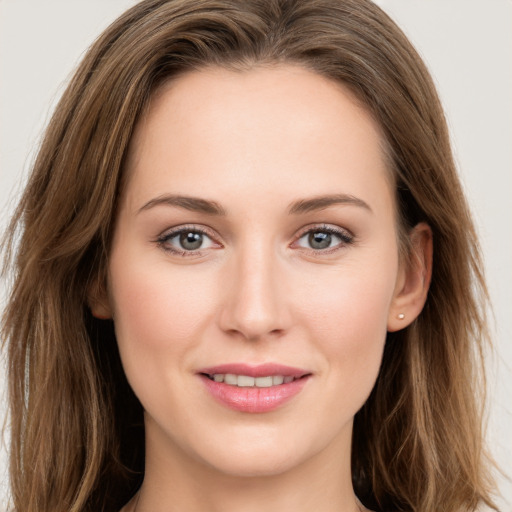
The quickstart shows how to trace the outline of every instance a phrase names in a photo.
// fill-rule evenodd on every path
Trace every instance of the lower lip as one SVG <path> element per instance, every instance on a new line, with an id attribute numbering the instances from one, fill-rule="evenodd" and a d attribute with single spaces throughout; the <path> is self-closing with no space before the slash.
<path id="1" fill-rule="evenodd" d="M 299 393 L 309 379 L 309 375 L 288 383 L 275 386 L 261 388 L 255 387 L 239 387 L 213 381 L 204 375 L 200 375 L 201 379 L 204 383 L 206 388 L 217 401 L 231 409 L 242 412 L 251 413 L 263 413 L 272 411 L 280 407 L 286 403 Z"/>

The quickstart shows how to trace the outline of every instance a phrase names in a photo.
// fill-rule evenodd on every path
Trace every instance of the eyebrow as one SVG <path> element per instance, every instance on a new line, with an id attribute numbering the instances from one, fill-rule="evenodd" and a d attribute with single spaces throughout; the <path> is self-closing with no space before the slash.
<path id="1" fill-rule="evenodd" d="M 290 206 L 289 211 L 290 214 L 302 214 L 325 209 L 333 205 L 351 205 L 363 208 L 373 213 L 371 207 L 366 202 L 359 198 L 348 194 L 335 194 L 331 195 L 319 196 L 313 198 L 300 200 L 295 202 Z"/>
<path id="2" fill-rule="evenodd" d="M 214 201 L 194 197 L 177 195 L 163 195 L 146 202 L 138 211 L 138 213 L 155 207 L 161 205 L 177 207 L 191 211 L 198 212 L 210 215 L 225 216 L 226 212 L 219 204 Z"/>
<path id="3" fill-rule="evenodd" d="M 226 212 L 223 207 L 214 201 L 189 196 L 173 195 L 163 195 L 146 202 L 138 211 L 137 213 L 162 205 L 182 208 L 191 211 L 208 214 L 208 215 L 225 216 Z M 348 194 L 333 194 L 295 201 L 289 208 L 289 214 L 294 215 L 303 214 L 328 208 L 333 205 L 351 205 L 366 209 L 372 213 L 371 207 L 364 200 Z"/>

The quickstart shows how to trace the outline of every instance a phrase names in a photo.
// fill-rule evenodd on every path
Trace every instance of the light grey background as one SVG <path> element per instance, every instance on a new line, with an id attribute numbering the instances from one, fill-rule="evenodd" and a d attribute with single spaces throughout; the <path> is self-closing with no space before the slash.
<path id="1" fill-rule="evenodd" d="M 494 332 L 497 353 L 490 362 L 490 416 L 488 438 L 494 456 L 508 476 L 512 474 L 512 179 L 512 2 L 508 0 L 379 0 L 379 4 L 397 21 L 417 47 L 429 66 L 436 81 L 447 113 L 458 163 L 466 190 L 473 208 L 486 261 L 486 268 L 496 321 Z M 104 28 L 135 1 L 130 0 L 0 0 L 0 230 L 4 227 L 13 203 L 27 175 L 43 128 L 72 71 L 88 46 Z M 6 455 L 0 446 L 0 510 L 4 510 L 7 491 Z M 498 475 L 502 498 L 500 502 L 503 512 L 512 511 L 512 483 Z M 5 389 L 4 370 L 0 367 L 0 392 Z M 5 405 L 0 401 L 0 421 L 5 415 Z M 0 283 L 0 294 L 5 294 L 5 284 Z"/>

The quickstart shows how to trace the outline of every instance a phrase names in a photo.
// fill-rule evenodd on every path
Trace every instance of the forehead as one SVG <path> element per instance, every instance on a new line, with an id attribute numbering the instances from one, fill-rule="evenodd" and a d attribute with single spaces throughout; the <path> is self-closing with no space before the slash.
<path id="1" fill-rule="evenodd" d="M 300 67 L 299 66 L 258 67 L 247 71 L 230 71 L 219 68 L 209 68 L 187 73 L 163 85 L 154 95 L 147 110 L 139 122 L 132 140 L 127 166 L 129 182 L 135 182 L 135 189 L 155 194 L 159 189 L 178 187 L 180 193 L 197 195 L 197 183 L 220 194 L 236 186 L 242 193 L 265 182 L 274 189 L 279 188 L 301 195 L 300 185 L 315 189 L 309 193 L 326 193 L 326 188 L 345 185 L 360 195 L 364 187 L 377 180 L 389 190 L 393 187 L 387 167 L 382 134 L 379 126 L 347 87 Z"/>

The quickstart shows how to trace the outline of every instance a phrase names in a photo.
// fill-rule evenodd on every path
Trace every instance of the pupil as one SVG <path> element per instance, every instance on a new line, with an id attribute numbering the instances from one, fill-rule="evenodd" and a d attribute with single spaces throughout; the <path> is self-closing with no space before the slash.
<path id="1" fill-rule="evenodd" d="M 200 233 L 190 232 L 180 233 L 180 243 L 183 248 L 187 250 L 195 250 L 200 248 L 202 244 L 203 239 L 203 235 Z"/>
<path id="2" fill-rule="evenodd" d="M 323 232 L 315 232 L 309 234 L 309 242 L 311 247 L 315 249 L 323 249 L 327 248 L 331 245 L 331 241 L 332 237 L 331 234 Z"/>

